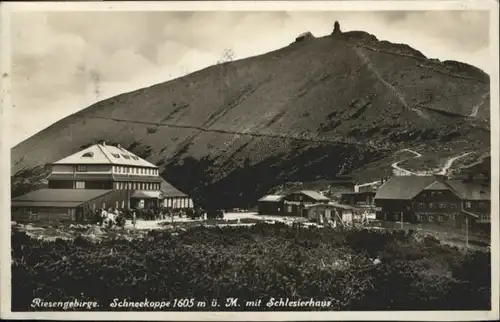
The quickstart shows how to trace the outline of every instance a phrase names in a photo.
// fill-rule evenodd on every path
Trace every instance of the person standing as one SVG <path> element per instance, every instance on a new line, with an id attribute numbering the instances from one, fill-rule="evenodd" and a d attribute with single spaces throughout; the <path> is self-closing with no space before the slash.
<path id="1" fill-rule="evenodd" d="M 134 228 L 136 227 L 137 217 L 136 218 L 136 213 L 137 212 L 133 211 L 132 218 L 132 223 Z"/>

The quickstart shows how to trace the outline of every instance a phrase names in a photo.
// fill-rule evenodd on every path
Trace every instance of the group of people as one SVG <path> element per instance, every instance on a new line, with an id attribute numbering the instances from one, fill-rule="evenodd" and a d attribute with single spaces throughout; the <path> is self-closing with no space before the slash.
<path id="1" fill-rule="evenodd" d="M 223 218 L 224 212 L 221 210 L 206 211 L 198 207 L 191 209 L 180 209 L 164 208 L 160 210 L 158 209 L 128 209 L 120 210 L 115 208 L 101 209 L 97 209 L 93 210 L 93 221 L 94 223 L 104 227 L 114 227 L 112 226 L 124 227 L 127 219 L 131 221 L 133 226 L 136 227 L 137 221 L 140 217 L 143 220 L 164 220 L 176 217 L 187 217 L 191 219 L 198 219 L 202 218 L 211 219 L 218 219 Z"/>

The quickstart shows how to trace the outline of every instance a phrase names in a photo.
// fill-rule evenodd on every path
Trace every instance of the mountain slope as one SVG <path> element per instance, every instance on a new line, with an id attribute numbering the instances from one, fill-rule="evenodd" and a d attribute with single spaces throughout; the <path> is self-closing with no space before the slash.
<path id="1" fill-rule="evenodd" d="M 43 165 L 61 158 L 96 140 L 118 143 L 162 167 L 163 176 L 173 184 L 202 202 L 225 206 L 250 203 L 276 185 L 289 181 L 306 181 L 331 178 L 356 171 L 359 178 L 378 176 L 380 171 L 368 171 L 392 159 L 392 153 L 404 147 L 418 147 L 438 155 L 441 147 L 463 150 L 489 147 L 489 100 L 484 99 L 489 91 L 489 77 L 477 68 L 461 63 L 430 60 L 411 47 L 380 41 L 365 32 L 350 32 L 342 34 L 301 41 L 279 50 L 255 57 L 210 67 L 178 79 L 107 99 L 64 119 L 35 135 L 12 149 L 12 168 L 15 185 L 38 170 L 35 182 L 46 174 Z"/>

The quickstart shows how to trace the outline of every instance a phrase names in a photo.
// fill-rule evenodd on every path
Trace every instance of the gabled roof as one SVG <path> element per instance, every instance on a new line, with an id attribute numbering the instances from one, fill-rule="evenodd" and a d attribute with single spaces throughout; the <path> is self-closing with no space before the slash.
<path id="1" fill-rule="evenodd" d="M 160 187 L 162 196 L 165 197 L 187 197 L 187 194 L 186 194 L 182 192 L 166 181 L 162 178 L 161 181 Z"/>
<path id="2" fill-rule="evenodd" d="M 264 196 L 257 201 L 275 202 L 278 202 L 282 200 L 284 196 L 280 195 L 267 195 L 265 196 Z"/>
<path id="3" fill-rule="evenodd" d="M 491 189 L 489 184 L 485 184 L 483 180 L 466 181 L 462 180 L 449 180 L 446 182 L 463 200 L 491 200 Z"/>
<path id="4" fill-rule="evenodd" d="M 325 196 L 318 192 L 310 190 L 303 190 L 299 192 L 315 200 L 330 200 L 329 198 Z"/>
<path id="5" fill-rule="evenodd" d="M 109 145 L 95 144 L 58 161 L 54 162 L 54 164 L 106 164 L 121 165 L 142 167 L 157 168 L 155 165 L 122 148 Z"/>
<path id="6" fill-rule="evenodd" d="M 38 189 L 40 190 L 33 191 L 26 194 L 12 199 L 12 206 L 56 207 L 75 207 L 89 201 L 109 193 L 113 190 L 89 189 Z"/>
<path id="7" fill-rule="evenodd" d="M 430 191 L 431 190 L 435 191 L 438 190 L 442 191 L 443 190 L 450 190 L 450 187 L 448 186 L 444 183 L 439 181 L 436 181 L 431 184 L 423 189 L 424 190 Z"/>
<path id="8" fill-rule="evenodd" d="M 408 200 L 412 199 L 424 189 L 434 183 L 438 179 L 433 176 L 393 176 L 379 188 L 375 196 L 375 199 L 391 199 Z"/>

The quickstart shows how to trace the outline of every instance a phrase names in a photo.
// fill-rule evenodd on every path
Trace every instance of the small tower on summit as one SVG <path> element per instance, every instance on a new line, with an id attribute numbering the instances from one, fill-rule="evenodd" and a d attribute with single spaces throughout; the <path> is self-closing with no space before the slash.
<path id="1" fill-rule="evenodd" d="M 340 30 L 340 25 L 338 21 L 335 21 L 334 26 L 333 35 L 337 35 L 342 33 L 341 28 Z"/>

